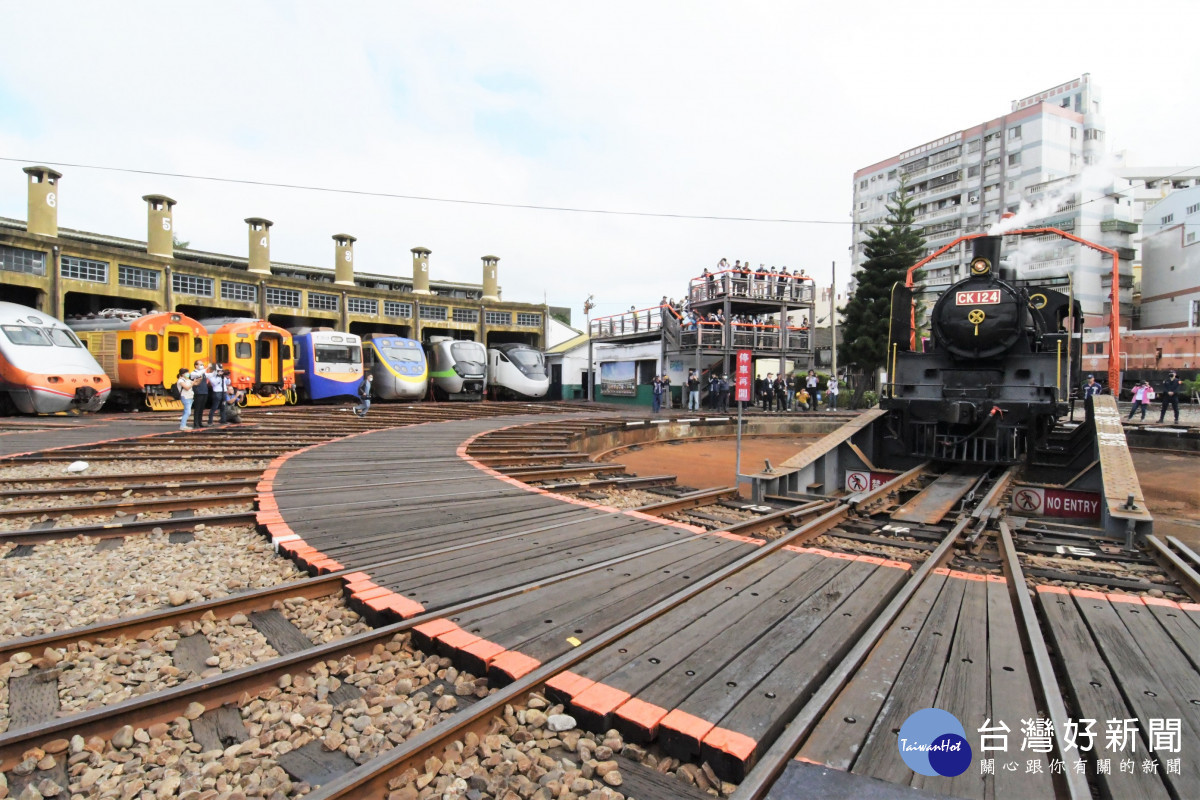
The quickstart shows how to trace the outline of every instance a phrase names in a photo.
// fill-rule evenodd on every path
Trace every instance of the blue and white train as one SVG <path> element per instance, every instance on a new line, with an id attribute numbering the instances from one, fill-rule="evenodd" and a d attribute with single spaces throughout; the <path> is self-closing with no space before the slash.
<path id="1" fill-rule="evenodd" d="M 294 331 L 293 341 L 297 387 L 301 402 L 336 401 L 355 398 L 364 375 L 362 345 L 358 335 L 327 330 L 309 330 L 302 332 Z"/>
<path id="2" fill-rule="evenodd" d="M 514 343 L 505 343 L 488 348 L 488 367 L 487 378 L 489 391 L 494 399 L 537 399 L 545 396 L 549 388 L 549 378 L 542 352 L 526 344 Z"/>
<path id="3" fill-rule="evenodd" d="M 425 399 L 428 388 L 428 368 L 426 358 L 420 342 L 410 339 L 387 334 L 370 334 L 364 341 L 365 368 L 370 371 L 374 378 L 372 390 L 373 397 L 383 400 L 411 401 Z"/>

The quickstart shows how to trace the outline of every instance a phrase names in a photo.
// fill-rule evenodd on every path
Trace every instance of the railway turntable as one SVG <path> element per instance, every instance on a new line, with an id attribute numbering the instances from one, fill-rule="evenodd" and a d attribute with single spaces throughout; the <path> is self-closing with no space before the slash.
<path id="1" fill-rule="evenodd" d="M 756 476 L 755 500 L 804 511 L 780 517 L 779 537 L 749 536 L 737 525 L 706 529 L 652 515 L 687 499 L 624 509 L 552 488 L 556 469 L 609 481 L 578 447 L 588 421 L 575 414 L 460 420 L 357 435 L 294 453 L 274 463 L 260 488 L 260 520 L 278 547 L 313 572 L 342 571 L 350 603 L 380 625 L 412 620 L 412 642 L 499 686 L 534 680 L 584 731 L 609 732 L 672 763 L 702 764 L 733 797 L 805 797 L 815 790 L 848 796 L 1085 796 L 1094 790 L 1114 796 L 1174 797 L 1200 770 L 1166 748 L 1200 729 L 1200 669 L 1194 661 L 1200 636 L 1200 586 L 1189 550 L 1144 534 L 1149 520 L 1117 452 L 1095 460 L 1103 501 L 1126 513 L 1119 537 L 1092 518 L 1019 514 L 1013 498 L 1035 485 L 1015 468 L 982 470 L 950 481 L 928 464 L 890 473 L 870 463 L 871 413 L 858 417 L 773 473 Z M 903 756 L 900 733 L 929 708 L 956 719 L 968 765 L 922 774 Z M 865 470 L 869 480 L 859 491 L 849 491 L 838 470 Z M 1098 402 L 1090 431 L 1099 430 L 1110 410 Z M 1110 720 L 1121 720 L 1121 739 L 1107 739 Z M 1125 547 L 1130 529 L 1139 547 Z"/>

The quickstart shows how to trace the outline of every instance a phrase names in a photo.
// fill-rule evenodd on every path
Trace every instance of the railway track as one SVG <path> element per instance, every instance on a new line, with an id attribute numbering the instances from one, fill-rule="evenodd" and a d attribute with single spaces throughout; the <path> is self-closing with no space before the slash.
<path id="1" fill-rule="evenodd" d="M 1058 601 L 1099 602 L 1083 585 L 1106 588 L 1102 602 L 1165 615 L 1185 613 L 1196 555 L 1169 538 L 1139 554 L 1090 545 L 1087 534 L 1007 516 L 1009 474 L 988 474 L 937 522 L 916 525 L 894 517 L 937 476 L 924 467 L 861 496 L 747 504 L 727 489 L 698 491 L 672 485 L 668 476 L 627 477 L 579 448 L 615 419 L 580 419 L 557 407 L 523 407 L 521 420 L 488 422 L 494 412 L 438 406 L 432 420 L 416 409 L 393 409 L 362 422 L 286 408 L 255 426 L 253 452 L 270 455 L 254 519 L 309 577 L 129 617 L 2 642 L 0 651 L 35 695 L 74 670 L 87 652 L 126 655 L 123 675 L 147 673 L 162 640 L 194 665 L 109 703 L 63 694 L 59 714 L 0 734 L 0 759 L 11 789 L 31 784 L 93 796 L 135 785 L 162 794 L 247 789 L 310 797 L 439 796 L 446 792 L 561 796 L 692 797 L 711 789 L 724 796 L 763 797 L 815 763 L 938 791 L 1074 796 L 1132 786 L 1136 777 L 1052 775 L 1009 776 L 915 779 L 898 771 L 894 728 L 922 702 L 961 714 L 1043 711 L 1060 724 L 1089 709 L 1086 693 L 1060 679 L 1079 655 L 1062 647 L 1073 620 Z M 40 510 L 18 504 L 40 496 L 101 512 L 198 511 L 254 478 L 254 467 L 225 478 L 220 470 L 167 481 L 136 471 L 81 477 L 29 475 L 5 490 L 1 519 L 20 520 Z M 252 658 L 222 658 L 231 627 L 260 645 Z M 316 417 L 329 433 L 288 447 L 287 435 Z M 333 612 L 336 630 L 305 628 Z M 86 447 L 49 462 L 90 458 Z M 125 443 L 100 450 L 120 463 Z M 1098 661 L 1108 665 L 1106 642 L 1095 639 Z M 225 522 L 239 523 L 247 512 L 226 509 Z M 1111 694 L 1125 696 L 1110 666 Z"/>

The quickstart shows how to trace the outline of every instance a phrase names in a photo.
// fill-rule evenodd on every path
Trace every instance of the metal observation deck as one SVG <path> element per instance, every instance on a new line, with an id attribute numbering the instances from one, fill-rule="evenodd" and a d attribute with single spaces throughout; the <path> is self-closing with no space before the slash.
<path id="1" fill-rule="evenodd" d="M 662 340 L 664 356 L 692 358 L 707 368 L 715 367 L 717 357 L 724 373 L 729 374 L 734 354 L 741 349 L 752 349 L 757 357 L 779 358 L 807 368 L 813 361 L 814 345 L 808 320 L 812 317 L 815 291 L 812 279 L 806 276 L 781 276 L 771 273 L 726 270 L 714 273 L 706 273 L 690 280 L 688 288 L 689 313 L 685 316 L 667 304 L 628 311 L 591 320 L 589 334 L 594 342 L 632 344 Z M 801 325 L 788 325 L 788 314 L 801 311 Z M 755 318 L 769 320 L 765 322 L 734 321 Z"/>

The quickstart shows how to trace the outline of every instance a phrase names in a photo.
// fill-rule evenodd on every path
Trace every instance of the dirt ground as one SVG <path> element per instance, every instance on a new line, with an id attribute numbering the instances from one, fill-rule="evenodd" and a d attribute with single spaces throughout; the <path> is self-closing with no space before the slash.
<path id="1" fill-rule="evenodd" d="M 630 472 L 640 475 L 676 475 L 679 484 L 697 489 L 706 489 L 735 485 L 736 438 L 673 442 L 643 446 L 619 451 L 604 459 L 625 464 Z M 776 466 L 796 454 L 821 437 L 817 435 L 791 435 L 783 437 L 765 436 L 743 437 L 742 452 L 742 474 L 761 471 L 767 458 Z"/>
<path id="2" fill-rule="evenodd" d="M 1151 512 L 1155 517 L 1155 532 L 1160 535 L 1174 535 L 1194 548 L 1200 548 L 1200 456 L 1182 453 L 1176 454 L 1157 451 L 1133 451 L 1133 457 L 1144 495 Z M 679 483 L 699 490 L 734 485 L 736 447 L 734 439 L 709 439 L 701 441 L 664 443 L 620 451 L 605 459 L 625 464 L 632 473 L 643 475 L 675 474 Z M 796 435 L 784 437 L 747 437 L 743 438 L 742 469 L 744 474 L 762 469 L 764 458 L 777 465 L 799 452 L 820 437 Z"/>
<path id="3" fill-rule="evenodd" d="M 1173 453 L 1134 450 L 1133 458 L 1143 493 L 1150 511 L 1155 517 L 1154 532 L 1160 536 L 1173 535 L 1194 549 L 1200 548 L 1200 477 L 1196 474 L 1200 466 L 1200 456 L 1183 453 Z"/>

